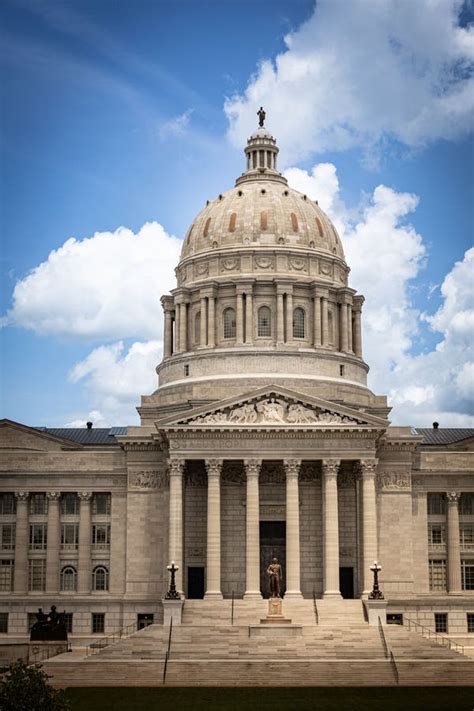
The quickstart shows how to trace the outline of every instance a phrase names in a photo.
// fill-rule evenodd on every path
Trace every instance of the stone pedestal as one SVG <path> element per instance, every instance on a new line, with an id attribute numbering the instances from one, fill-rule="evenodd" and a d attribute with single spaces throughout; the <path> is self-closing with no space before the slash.
<path id="1" fill-rule="evenodd" d="M 268 601 L 268 613 L 266 617 L 260 620 L 260 624 L 291 624 L 291 619 L 285 618 L 282 612 L 282 599 L 278 597 L 271 597 Z"/>
<path id="2" fill-rule="evenodd" d="M 376 600 L 364 599 L 363 602 L 367 613 L 368 623 L 369 625 L 378 626 L 379 616 L 383 626 L 387 624 L 387 600 Z"/>
<path id="3" fill-rule="evenodd" d="M 180 599 L 179 600 L 171 599 L 162 599 L 163 609 L 164 614 L 163 617 L 163 626 L 169 626 L 171 622 L 171 617 L 173 620 L 173 625 L 180 625 L 182 620 L 182 612 L 184 600 Z"/>

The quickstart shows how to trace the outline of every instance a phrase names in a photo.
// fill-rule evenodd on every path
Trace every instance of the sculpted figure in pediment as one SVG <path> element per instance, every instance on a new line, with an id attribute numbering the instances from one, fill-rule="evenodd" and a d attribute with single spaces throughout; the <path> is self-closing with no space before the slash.
<path id="1" fill-rule="evenodd" d="M 256 422 L 258 416 L 254 404 L 245 404 L 231 411 L 229 415 L 229 421 L 241 423 L 250 424 Z"/>
<path id="2" fill-rule="evenodd" d="M 304 406 L 300 404 L 293 404 L 289 406 L 287 414 L 287 421 L 290 423 L 301 423 L 316 422 L 318 418 L 315 412 L 309 408 Z"/>
<path id="3" fill-rule="evenodd" d="M 285 413 L 285 404 L 279 401 L 273 400 L 264 400 L 256 405 L 257 410 L 262 416 L 262 421 L 273 422 L 283 422 Z"/>

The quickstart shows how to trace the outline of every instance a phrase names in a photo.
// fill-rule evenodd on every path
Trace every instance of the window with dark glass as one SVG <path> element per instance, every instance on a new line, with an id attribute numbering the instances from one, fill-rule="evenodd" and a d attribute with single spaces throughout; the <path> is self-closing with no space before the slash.
<path id="1" fill-rule="evenodd" d="M 76 590 L 76 579 L 77 581 L 76 569 L 72 566 L 67 566 L 62 569 L 61 574 L 61 591 L 67 591 L 72 592 Z"/>
<path id="2" fill-rule="evenodd" d="M 13 551 L 15 548 L 15 528 L 16 528 L 14 523 L 10 523 L 6 524 L 0 524 L 0 544 L 1 550 L 6 551 Z"/>
<path id="3" fill-rule="evenodd" d="M 96 548 L 108 548 L 110 545 L 110 524 L 94 524 L 92 527 L 92 545 Z"/>
<path id="4" fill-rule="evenodd" d="M 108 569 L 104 566 L 98 566 L 94 568 L 92 578 L 92 587 L 94 591 L 107 591 L 109 583 L 108 578 Z"/>
<path id="5" fill-rule="evenodd" d="M 305 338 L 305 311 L 299 307 L 294 309 L 293 316 L 293 338 Z"/>
<path id="6" fill-rule="evenodd" d="M 37 515 L 43 515 L 47 514 L 47 499 L 45 493 L 31 493 L 29 499 L 29 508 L 30 514 Z"/>
<path id="7" fill-rule="evenodd" d="M 0 496 L 0 515 L 10 515 L 16 513 L 16 499 L 13 493 L 2 493 Z"/>
<path id="8" fill-rule="evenodd" d="M 13 588 L 14 561 L 11 559 L 4 559 L 0 561 L 0 592 L 11 592 Z"/>
<path id="9" fill-rule="evenodd" d="M 111 498 L 110 493 L 94 493 L 92 499 L 92 513 L 96 515 L 110 515 L 111 505 Z"/>
<path id="10" fill-rule="evenodd" d="M 75 523 L 70 523 L 66 524 L 62 524 L 61 529 L 61 548 L 64 550 L 75 550 L 78 548 L 79 528 L 79 524 Z"/>
<path id="11" fill-rule="evenodd" d="M 435 613 L 434 618 L 435 616 L 435 631 L 438 633 L 447 633 L 448 629 L 448 618 L 447 613 Z"/>
<path id="12" fill-rule="evenodd" d="M 5 634 L 9 633 L 8 632 L 8 612 L 0 612 L 0 633 Z"/>
<path id="13" fill-rule="evenodd" d="M 74 515 L 79 513 L 79 505 L 78 498 L 76 493 L 62 493 L 61 496 L 61 513 L 64 515 Z"/>
<path id="14" fill-rule="evenodd" d="M 446 512 L 446 501 L 444 493 L 429 493 L 427 499 L 427 507 L 428 515 L 444 515 Z"/>
<path id="15" fill-rule="evenodd" d="M 223 335 L 225 339 L 232 338 L 236 338 L 236 325 L 235 310 L 232 308 L 226 308 L 223 313 Z"/>
<path id="16" fill-rule="evenodd" d="M 462 561 L 461 565 L 462 583 L 462 590 L 474 590 L 474 559 L 466 559 Z"/>
<path id="17" fill-rule="evenodd" d="M 31 524 L 29 528 L 29 546 L 30 550 L 45 550 L 47 546 L 47 524 Z"/>
<path id="18" fill-rule="evenodd" d="M 92 634 L 103 634 L 105 630 L 105 613 L 92 613 Z"/>
<path id="19" fill-rule="evenodd" d="M 271 337 L 271 313 L 270 308 L 266 306 L 261 306 L 258 311 L 258 337 Z"/>

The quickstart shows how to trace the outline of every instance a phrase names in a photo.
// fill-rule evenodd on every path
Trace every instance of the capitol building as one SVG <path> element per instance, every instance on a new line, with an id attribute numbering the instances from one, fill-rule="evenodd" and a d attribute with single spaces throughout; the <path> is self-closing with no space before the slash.
<path id="1" fill-rule="evenodd" d="M 231 188 L 207 201 L 186 232 L 176 274 L 176 288 L 161 297 L 164 323 L 163 359 L 157 367 L 157 389 L 141 398 L 139 426 L 103 428 L 42 428 L 3 419 L 0 431 L 0 639 L 26 641 L 38 607 L 66 609 L 71 642 L 79 647 L 129 625 L 161 624 L 171 560 L 178 566 L 176 585 L 184 602 L 183 623 L 218 614 L 232 601 L 259 617 L 269 593 L 266 569 L 275 556 L 282 566 L 283 609 L 296 619 L 298 609 L 360 609 L 372 589 L 374 560 L 382 565 L 379 580 L 390 622 L 411 620 L 468 644 L 474 637 L 474 430 L 445 428 L 429 422 L 426 428 L 390 425 L 390 403 L 368 387 L 363 338 L 364 298 L 350 281 L 343 246 L 334 225 L 315 200 L 291 188 L 279 170 L 276 138 L 261 124 L 246 142 L 244 171 Z"/>

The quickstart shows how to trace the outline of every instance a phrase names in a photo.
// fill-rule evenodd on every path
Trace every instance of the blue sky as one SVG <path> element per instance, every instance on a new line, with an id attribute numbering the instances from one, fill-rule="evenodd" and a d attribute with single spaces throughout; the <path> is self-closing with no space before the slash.
<path id="1" fill-rule="evenodd" d="M 444 426 L 472 424 L 472 267 L 465 254 L 472 245 L 473 206 L 472 67 L 472 4 L 446 0 L 436 5 L 385 0 L 377 5 L 366 0 L 214 2 L 69 1 L 60 3 L 4 0 L 1 11 L 2 131 L 2 370 L 3 376 L 2 415 L 30 424 L 61 425 L 92 418 L 98 423 L 126 424 L 135 421 L 139 394 L 153 391 L 161 338 L 159 295 L 172 286 L 172 271 L 181 238 L 206 199 L 230 187 L 243 169 L 242 150 L 260 102 L 268 109 L 268 125 L 279 141 L 283 168 L 292 174 L 294 187 L 315 191 L 342 234 L 352 272 L 352 285 L 368 297 L 365 330 L 366 358 L 372 366 L 371 385 L 378 392 L 389 392 L 397 420 L 422 425 L 438 417 Z M 382 279 L 374 281 L 369 275 L 382 263 L 392 265 Z M 114 233 L 122 226 L 131 232 L 108 241 L 100 233 Z M 98 283 L 105 275 L 109 288 L 105 292 Z M 143 224 L 161 224 L 142 234 Z"/>

